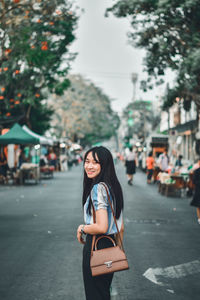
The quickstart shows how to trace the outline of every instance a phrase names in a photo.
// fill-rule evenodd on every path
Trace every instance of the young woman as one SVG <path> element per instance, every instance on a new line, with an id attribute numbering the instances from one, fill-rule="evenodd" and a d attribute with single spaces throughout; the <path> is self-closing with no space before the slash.
<path id="1" fill-rule="evenodd" d="M 110 198 L 112 203 L 120 232 L 121 239 L 123 239 L 123 231 L 124 229 L 122 213 L 123 205 L 123 196 L 121 187 L 116 175 L 112 156 L 109 150 L 101 146 L 99 147 L 95 147 L 87 151 L 84 158 L 84 172 L 83 191 L 82 202 L 84 210 L 84 218 L 85 224 L 78 225 L 77 234 L 77 238 L 80 243 L 84 244 L 83 255 L 83 261 L 82 265 L 83 271 L 83 276 L 86 300 L 110 300 L 110 288 L 113 276 L 113 273 L 94 277 L 92 277 L 90 267 L 91 244 L 93 235 L 99 236 L 102 235 L 109 235 L 117 241 L 118 241 L 116 225 L 115 225 L 111 209 L 107 197 L 106 189 L 104 184 L 107 186 Z M 98 249 L 100 249 L 113 246 L 109 239 L 103 237 L 98 243 Z M 96 223 L 93 223 L 93 209 L 94 207 L 96 218 Z M 84 243 L 83 234 L 86 234 L 86 240 Z"/>

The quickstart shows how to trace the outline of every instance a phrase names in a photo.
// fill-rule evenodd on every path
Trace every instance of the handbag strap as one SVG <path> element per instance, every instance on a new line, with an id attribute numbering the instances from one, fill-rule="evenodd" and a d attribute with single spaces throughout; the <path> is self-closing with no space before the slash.
<path id="1" fill-rule="evenodd" d="M 116 219 L 112 205 L 110 198 L 110 197 L 107 186 L 102 182 L 101 182 L 105 188 L 106 191 L 109 204 L 110 205 L 113 216 L 114 221 L 116 226 L 119 237 L 120 243 L 123 250 L 124 251 L 123 243 L 121 238 L 119 229 L 117 223 Z M 95 242 L 96 235 L 93 235 L 92 241 L 91 252 L 91 256 L 93 255 L 93 251 Z M 96 223 L 96 215 L 93 203 L 92 202 L 93 216 L 93 223 Z"/>
<path id="2" fill-rule="evenodd" d="M 93 235 L 92 239 L 91 252 L 91 257 L 93 255 L 93 251 L 96 237 L 96 235 Z M 92 200 L 91 200 L 93 212 L 93 223 L 96 223 L 96 216 L 94 206 L 92 202 Z"/>
<path id="3" fill-rule="evenodd" d="M 123 250 L 124 251 L 123 243 L 121 238 L 120 233 L 116 219 L 114 211 L 112 205 L 110 198 L 110 197 L 107 186 L 103 183 L 102 183 L 104 186 L 105 187 L 108 199 L 112 212 L 114 221 L 116 226 L 119 237 L 120 243 Z"/>

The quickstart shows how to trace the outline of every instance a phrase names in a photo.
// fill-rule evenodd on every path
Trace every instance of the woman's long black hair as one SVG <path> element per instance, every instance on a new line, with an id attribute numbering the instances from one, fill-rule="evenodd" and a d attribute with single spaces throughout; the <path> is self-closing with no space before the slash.
<path id="1" fill-rule="evenodd" d="M 82 201 L 83 207 L 88 197 L 89 196 L 93 186 L 99 182 L 103 182 L 108 186 L 111 193 L 113 199 L 113 203 L 116 219 L 118 219 L 123 208 L 123 195 L 121 186 L 116 175 L 113 159 L 112 155 L 108 149 L 102 146 L 97 146 L 99 147 L 94 147 L 88 150 L 85 154 L 84 159 L 84 163 L 89 153 L 92 152 L 92 156 L 96 162 L 100 163 L 101 169 L 100 173 L 95 179 L 91 179 L 87 177 L 85 170 L 84 169 L 83 191 Z M 91 205 L 91 197 L 90 200 L 88 208 L 88 212 L 90 213 Z"/>

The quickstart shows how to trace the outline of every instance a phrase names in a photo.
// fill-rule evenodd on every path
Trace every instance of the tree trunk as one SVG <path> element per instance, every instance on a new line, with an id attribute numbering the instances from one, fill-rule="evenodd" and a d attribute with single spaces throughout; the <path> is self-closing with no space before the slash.
<path id="1" fill-rule="evenodd" d="M 31 103 L 28 108 L 26 113 L 26 117 L 24 118 L 26 118 L 26 122 L 29 128 L 32 129 L 31 122 L 30 121 L 30 117 L 31 107 L 32 109 Z"/>

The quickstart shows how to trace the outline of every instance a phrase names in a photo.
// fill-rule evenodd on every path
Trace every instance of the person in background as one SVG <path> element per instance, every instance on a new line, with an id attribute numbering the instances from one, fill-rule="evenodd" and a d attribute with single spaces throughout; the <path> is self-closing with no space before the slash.
<path id="1" fill-rule="evenodd" d="M 158 161 L 161 172 L 166 172 L 168 171 L 169 163 L 169 159 L 166 148 L 162 154 L 160 154 Z"/>
<path id="2" fill-rule="evenodd" d="M 117 151 L 118 150 L 114 150 L 112 153 L 114 164 L 116 164 L 118 159 L 118 155 L 116 154 L 118 154 Z"/>
<path id="3" fill-rule="evenodd" d="M 140 152 L 138 156 L 138 166 L 142 171 L 142 152 Z"/>
<path id="4" fill-rule="evenodd" d="M 60 167 L 61 171 L 67 171 L 68 170 L 67 161 L 67 156 L 64 152 L 63 154 L 60 154 L 60 161 L 59 159 L 60 163 Z"/>
<path id="5" fill-rule="evenodd" d="M 154 167 L 155 162 L 153 156 L 152 157 L 152 152 L 149 152 L 149 154 L 147 158 L 146 159 L 147 176 L 147 183 L 150 184 L 151 182 L 152 177 L 153 173 Z"/>
<path id="6" fill-rule="evenodd" d="M 3 180 L 6 180 L 6 178 L 8 167 L 7 160 L 6 156 L 4 152 L 4 149 L 1 149 L 0 154 L 0 174 L 3 178 Z"/>
<path id="7" fill-rule="evenodd" d="M 49 162 L 50 166 L 54 166 L 55 170 L 56 169 L 57 159 L 57 157 L 54 151 L 52 150 L 54 149 L 51 149 L 49 154 L 48 157 Z"/>
<path id="8" fill-rule="evenodd" d="M 48 165 L 48 160 L 46 156 L 42 154 L 40 157 L 40 166 L 43 167 Z"/>
<path id="9" fill-rule="evenodd" d="M 182 161 L 183 156 L 181 155 L 179 155 L 175 163 L 175 167 L 179 167 L 183 166 Z"/>
<path id="10" fill-rule="evenodd" d="M 200 225 L 200 157 L 198 160 L 198 168 L 194 171 L 193 176 L 193 182 L 195 186 L 194 195 L 192 200 L 190 204 L 192 206 L 196 207 L 197 213 L 197 220 Z"/>
<path id="11" fill-rule="evenodd" d="M 133 176 L 136 172 L 136 158 L 137 160 L 136 154 L 133 150 L 133 147 L 128 148 L 130 149 L 128 153 L 126 154 L 125 159 L 126 175 L 127 173 L 128 183 L 130 185 L 132 185 L 133 180 Z"/>

